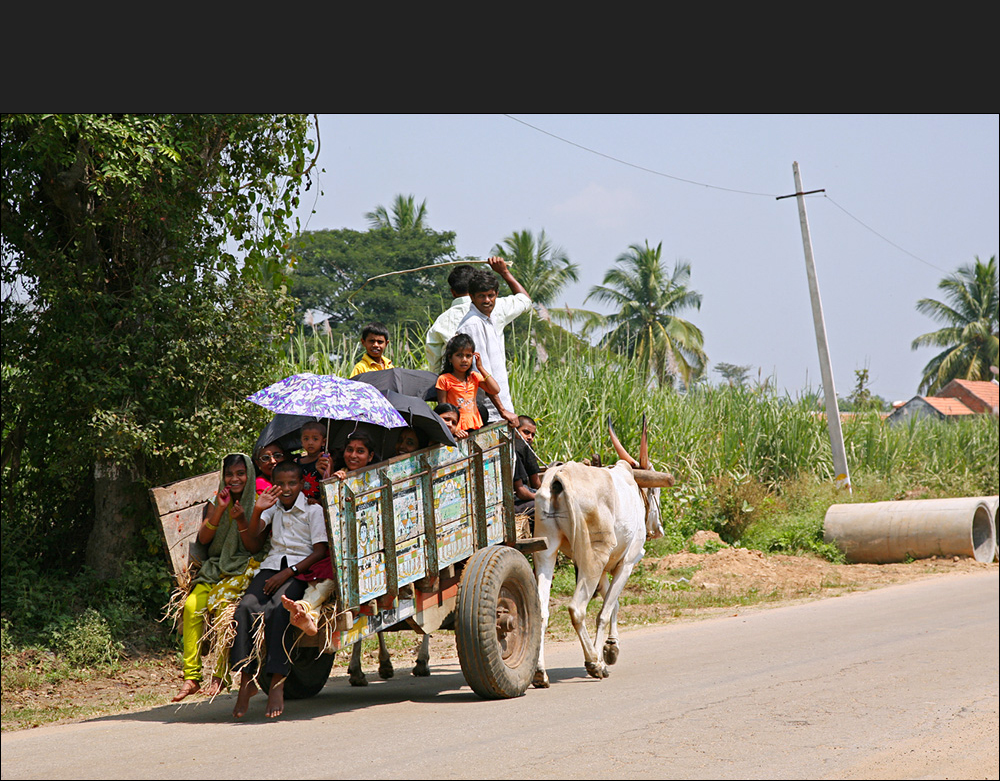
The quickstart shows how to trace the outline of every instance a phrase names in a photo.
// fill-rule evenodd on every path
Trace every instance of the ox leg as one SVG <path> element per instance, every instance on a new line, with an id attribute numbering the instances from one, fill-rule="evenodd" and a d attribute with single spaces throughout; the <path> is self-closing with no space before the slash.
<path id="1" fill-rule="evenodd" d="M 359 641 L 353 645 L 351 658 L 348 667 L 349 682 L 351 686 L 367 686 L 368 682 L 361 665 L 361 659 L 362 643 Z"/>
<path id="2" fill-rule="evenodd" d="M 380 678 L 385 679 L 393 678 L 394 670 L 391 659 L 391 656 L 387 648 L 382 632 L 378 632 L 377 636 L 379 648 L 379 666 L 378 670 Z"/>
<path id="3" fill-rule="evenodd" d="M 532 685 L 537 688 L 549 688 L 550 682 L 545 668 L 544 653 L 545 636 L 550 613 L 550 601 L 551 587 L 558 553 L 558 549 L 547 550 L 534 552 L 533 556 L 540 607 L 541 631 L 541 640 L 536 669 L 532 681 Z"/>
<path id="4" fill-rule="evenodd" d="M 597 618 L 595 645 L 599 646 L 604 645 L 604 659 L 609 664 L 615 663 L 609 660 L 610 655 L 616 662 L 618 657 L 617 638 L 617 614 L 619 597 L 634 567 L 635 561 L 627 563 L 623 560 L 612 574 L 611 579 L 604 598 L 604 602 Z M 608 642 L 604 644 L 606 628 L 610 625 L 611 631 L 607 638 Z"/>
<path id="5" fill-rule="evenodd" d="M 609 665 L 613 665 L 617 662 L 619 650 L 617 625 L 618 606 L 617 601 L 612 609 L 609 624 L 609 631 L 602 650 L 602 656 L 605 662 Z M 603 601 L 607 602 L 608 591 L 610 583 L 607 573 L 603 573 L 599 587 L 599 591 Z"/>
<path id="6" fill-rule="evenodd" d="M 429 660 L 429 644 L 430 634 L 424 634 L 422 638 L 415 665 L 412 671 L 413 676 L 426 677 L 430 675 Z"/>
<path id="7" fill-rule="evenodd" d="M 572 599 L 568 607 L 570 618 L 580 640 L 583 649 L 585 660 L 585 667 L 589 675 L 599 679 L 608 677 L 607 665 L 599 658 L 586 627 L 586 617 L 587 607 L 593 595 L 599 587 L 602 575 L 601 571 L 590 571 L 581 566 L 578 570 L 578 578 Z"/>

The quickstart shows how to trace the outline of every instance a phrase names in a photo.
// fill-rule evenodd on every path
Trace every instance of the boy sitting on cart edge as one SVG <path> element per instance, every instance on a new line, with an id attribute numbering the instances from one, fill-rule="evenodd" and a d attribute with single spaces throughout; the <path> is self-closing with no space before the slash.
<path id="1" fill-rule="evenodd" d="M 270 718 L 280 717 L 284 707 L 283 681 L 292 666 L 283 642 L 290 616 L 280 598 L 301 599 L 307 586 L 295 576 L 328 556 L 327 530 L 321 506 L 308 503 L 303 493 L 302 467 L 293 462 L 281 462 L 274 467 L 272 474 L 273 486 L 257 498 L 249 525 L 250 534 L 261 539 L 271 530 L 271 550 L 238 605 L 235 616 L 236 634 L 231 651 L 231 669 L 241 674 L 240 687 L 233 715 L 239 719 L 246 713 L 250 700 L 258 691 L 256 682 L 257 668 L 253 637 L 255 620 L 262 614 L 267 655 L 264 673 L 271 676 L 265 715 Z"/>

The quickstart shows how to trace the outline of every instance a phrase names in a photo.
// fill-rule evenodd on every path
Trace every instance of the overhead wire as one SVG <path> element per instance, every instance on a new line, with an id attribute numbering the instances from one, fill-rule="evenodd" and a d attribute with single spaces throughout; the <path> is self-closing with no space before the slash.
<path id="1" fill-rule="evenodd" d="M 624 160 L 578 143 L 529 123 L 510 114 L 502 114 L 507 118 L 561 142 L 616 163 L 658 176 L 679 182 L 721 191 L 754 196 L 779 197 L 774 194 L 743 190 L 719 186 L 680 177 L 669 174 Z M 950 272 L 923 259 L 890 240 L 847 210 L 824 192 L 824 197 L 834 206 L 871 233 L 906 255 L 928 266 L 946 274 Z"/>
<path id="2" fill-rule="evenodd" d="M 684 183 L 727 192 L 756 196 L 777 197 L 773 194 L 748 191 L 724 187 L 675 176 L 630 162 L 596 150 L 552 133 L 509 114 L 503 114 L 508 118 L 541 133 L 567 144 L 617 163 L 648 173 Z"/>

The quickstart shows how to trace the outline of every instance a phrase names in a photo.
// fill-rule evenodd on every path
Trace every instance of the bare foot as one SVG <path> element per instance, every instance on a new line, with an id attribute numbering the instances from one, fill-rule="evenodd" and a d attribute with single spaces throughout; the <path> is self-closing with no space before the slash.
<path id="1" fill-rule="evenodd" d="M 233 711 L 234 718 L 242 718 L 248 710 L 250 699 L 259 691 L 251 675 L 245 674 L 241 676 L 241 682 L 236 704 Z"/>
<path id="2" fill-rule="evenodd" d="M 284 701 L 284 694 L 283 685 L 285 677 L 276 673 L 272 675 L 269 690 L 268 701 L 265 715 L 269 718 L 275 718 L 279 716 L 283 713 Z"/>
<path id="3" fill-rule="evenodd" d="M 183 684 L 181 689 L 176 696 L 172 698 L 171 702 L 178 702 L 193 694 L 199 690 L 200 686 L 198 681 L 190 679 L 186 679 Z"/>
<path id="4" fill-rule="evenodd" d="M 306 634 L 310 636 L 316 635 L 318 631 L 318 627 L 315 621 L 302 605 L 297 602 L 290 599 L 286 596 L 282 594 L 282 604 L 290 612 L 290 623 L 301 630 Z"/>
<path id="5" fill-rule="evenodd" d="M 223 679 L 217 676 L 213 676 L 211 683 L 203 691 L 204 696 L 215 697 L 222 691 L 224 684 Z"/>

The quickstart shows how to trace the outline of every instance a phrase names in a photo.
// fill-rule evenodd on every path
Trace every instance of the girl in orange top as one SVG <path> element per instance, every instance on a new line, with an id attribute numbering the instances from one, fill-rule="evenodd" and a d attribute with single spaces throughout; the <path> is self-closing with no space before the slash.
<path id="1" fill-rule="evenodd" d="M 459 411 L 458 436 L 465 437 L 467 431 L 481 428 L 483 424 L 476 402 L 477 389 L 481 386 L 492 399 L 500 390 L 497 381 L 483 369 L 482 360 L 471 337 L 460 332 L 447 343 L 441 372 L 436 384 L 438 402 L 453 404 Z M 473 362 L 479 371 L 472 371 Z"/>

